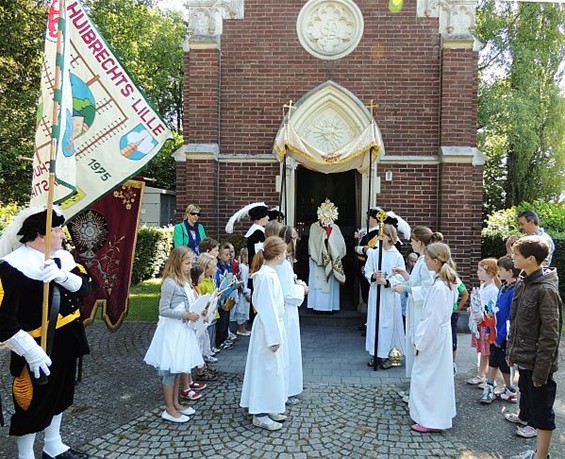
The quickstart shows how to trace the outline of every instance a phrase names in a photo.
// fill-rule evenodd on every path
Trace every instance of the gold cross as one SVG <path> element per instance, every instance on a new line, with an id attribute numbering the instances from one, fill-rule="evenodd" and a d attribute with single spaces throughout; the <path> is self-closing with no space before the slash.
<path id="1" fill-rule="evenodd" d="M 374 101 L 373 99 L 370 100 L 370 104 L 366 106 L 370 109 L 371 113 L 371 116 L 374 116 L 374 109 L 378 108 L 378 104 L 374 103 Z"/>
<path id="2" fill-rule="evenodd" d="M 291 100 L 289 100 L 288 104 L 284 104 L 283 107 L 283 118 L 286 126 L 287 119 L 290 119 L 290 117 L 292 114 L 292 110 L 296 109 L 297 108 L 293 105 L 293 101 Z M 287 114 L 285 110 L 286 109 L 288 109 L 288 116 L 286 116 Z"/>

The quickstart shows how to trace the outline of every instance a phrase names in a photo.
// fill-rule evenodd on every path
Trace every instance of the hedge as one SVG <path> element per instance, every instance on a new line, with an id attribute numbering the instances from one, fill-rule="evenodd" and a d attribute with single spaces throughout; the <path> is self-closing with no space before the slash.
<path id="1" fill-rule="evenodd" d="M 137 240 L 132 275 L 132 285 L 135 285 L 145 280 L 159 276 L 161 272 L 173 246 L 173 226 L 161 228 L 143 226 L 138 229 Z"/>
<path id="2" fill-rule="evenodd" d="M 489 216 L 486 226 L 482 232 L 482 258 L 493 257 L 498 258 L 506 254 L 505 241 L 510 235 L 520 235 L 518 228 L 517 215 L 524 210 L 532 210 L 537 213 L 540 219 L 540 225 L 552 238 L 555 244 L 555 249 L 552 260 L 552 266 L 556 268 L 561 277 L 559 285 L 561 296 L 565 299 L 565 203 L 534 202 L 536 203 L 522 203 L 515 207 L 495 212 Z"/>

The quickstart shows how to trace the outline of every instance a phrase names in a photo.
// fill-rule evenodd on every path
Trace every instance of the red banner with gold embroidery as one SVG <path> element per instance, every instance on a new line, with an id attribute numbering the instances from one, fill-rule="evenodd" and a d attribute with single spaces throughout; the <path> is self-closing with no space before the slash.
<path id="1" fill-rule="evenodd" d="M 69 223 L 69 231 L 77 252 L 75 258 L 87 269 L 93 280 L 93 290 L 84 303 L 82 313 L 85 325 L 93 322 L 98 308 L 102 308 L 102 317 L 108 328 L 112 330 L 118 329 L 127 314 L 129 289 L 131 278 L 144 182 L 139 180 L 130 180 L 96 203 L 88 210 L 80 214 Z"/>

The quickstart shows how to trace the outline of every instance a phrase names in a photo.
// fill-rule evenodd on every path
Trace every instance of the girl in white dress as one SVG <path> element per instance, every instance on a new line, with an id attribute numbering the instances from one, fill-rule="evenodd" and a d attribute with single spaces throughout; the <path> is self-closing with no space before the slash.
<path id="1" fill-rule="evenodd" d="M 449 247 L 443 243 L 432 243 L 425 250 L 425 262 L 428 269 L 434 273 L 434 282 L 428 290 L 422 309 L 423 319 L 418 325 L 414 338 L 414 346 L 415 356 L 410 386 L 409 405 L 410 415 L 415 423 L 411 426 L 412 430 L 423 433 L 437 432 L 452 427 L 452 420 L 456 413 L 456 408 L 453 371 L 453 361 L 451 327 L 451 317 L 453 306 L 458 297 L 457 276 Z"/>
<path id="2" fill-rule="evenodd" d="M 190 312 L 190 306 L 195 300 L 194 292 L 190 285 L 190 273 L 194 256 L 192 250 L 185 246 L 180 246 L 173 249 L 163 271 L 163 280 L 159 305 L 159 321 L 151 343 L 144 359 L 146 363 L 155 367 L 162 379 L 162 385 L 166 407 L 161 416 L 164 420 L 180 423 L 189 421 L 189 415 L 194 414 L 194 409 L 179 404 L 178 397 L 180 382 L 179 378 L 182 373 L 189 373 L 193 368 L 203 365 L 202 355 L 199 348 L 194 331 L 189 325 L 190 321 L 194 322 L 198 320 L 198 314 Z"/>
<path id="3" fill-rule="evenodd" d="M 289 398 L 286 404 L 293 405 L 300 402 L 295 396 L 299 395 L 303 390 L 303 375 L 301 341 L 299 316 L 298 309 L 304 301 L 304 297 L 308 292 L 308 287 L 304 282 L 296 279 L 293 269 L 295 246 L 298 235 L 295 229 L 290 226 L 285 226 L 280 229 L 279 236 L 284 240 L 287 245 L 288 256 L 284 262 L 276 267 L 276 270 L 280 280 L 283 292 L 285 309 L 284 319 L 288 343 L 288 352 L 289 360 L 287 378 L 287 393 Z"/>
<path id="4" fill-rule="evenodd" d="M 252 300 L 257 313 L 251 332 L 240 402 L 240 406 L 247 409 L 253 416 L 253 425 L 270 431 L 279 430 L 282 426 L 279 421 L 287 419 L 284 414 L 287 395 L 285 379 L 288 363 L 288 354 L 286 332 L 284 325 L 284 298 L 276 267 L 285 261 L 287 244 L 280 238 L 272 235 L 266 239 L 262 250 L 257 253 L 253 264 L 264 260 L 259 270 L 252 275 L 254 290 Z"/>
<path id="5" fill-rule="evenodd" d="M 401 293 L 408 293 L 408 299 L 406 311 L 406 352 L 405 356 L 406 368 L 406 377 L 410 377 L 414 358 L 413 351 L 415 334 L 419 323 L 422 319 L 424 300 L 433 281 L 433 275 L 426 266 L 424 259 L 424 250 L 429 244 L 443 240 L 443 235 L 438 232 L 433 232 L 430 228 L 422 226 L 417 226 L 412 230 L 410 242 L 413 251 L 420 255 L 415 265 L 409 275 L 404 268 L 393 268 L 393 272 L 401 274 L 405 281 L 403 284 L 399 284 L 393 287 L 394 292 Z"/>
<path id="6" fill-rule="evenodd" d="M 365 267 L 365 275 L 371 286 L 369 291 L 366 342 L 366 351 L 373 357 L 369 363 L 372 367 L 375 349 L 375 331 L 377 284 L 381 284 L 377 357 L 379 367 L 383 369 L 389 369 L 392 365 L 388 357 L 391 350 L 396 347 L 401 353 L 405 355 L 405 342 L 400 295 L 393 290 L 395 285 L 403 283 L 403 278 L 399 273 L 395 274 L 392 269 L 397 267 L 397 271 L 405 269 L 404 259 L 395 246 L 398 239 L 396 230 L 393 225 L 385 224 L 383 230 L 383 248 L 380 272 L 378 268 L 379 247 L 367 251 L 367 261 Z"/>

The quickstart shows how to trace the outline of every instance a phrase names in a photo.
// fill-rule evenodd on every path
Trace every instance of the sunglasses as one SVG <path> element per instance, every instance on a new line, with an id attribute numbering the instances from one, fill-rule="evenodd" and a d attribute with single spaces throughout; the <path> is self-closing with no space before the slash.
<path id="1" fill-rule="evenodd" d="M 200 213 L 194 212 L 190 212 L 190 215 L 195 216 L 200 216 Z"/>

